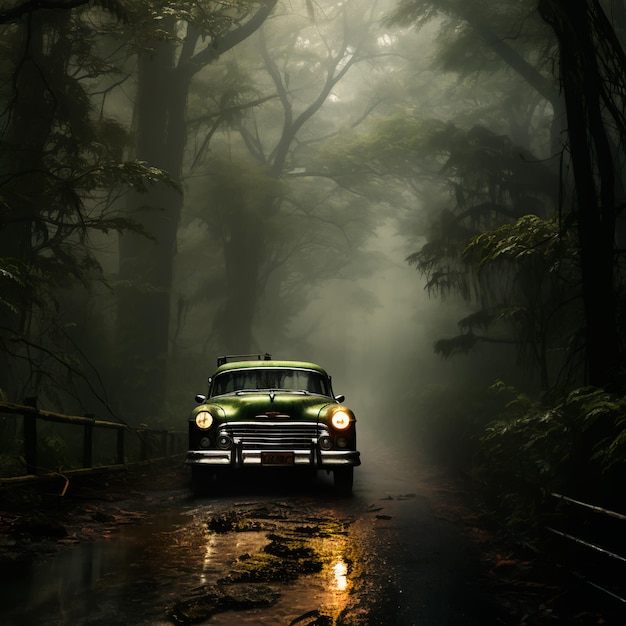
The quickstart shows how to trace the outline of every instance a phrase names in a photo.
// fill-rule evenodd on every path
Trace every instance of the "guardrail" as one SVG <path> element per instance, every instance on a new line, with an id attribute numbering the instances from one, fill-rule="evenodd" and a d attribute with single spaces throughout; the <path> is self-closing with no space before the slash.
<path id="1" fill-rule="evenodd" d="M 626 610 L 626 515 L 603 507 L 591 504 L 557 493 L 550 493 L 552 503 L 556 506 L 546 530 L 557 540 L 557 555 L 562 565 L 580 582 L 600 592 Z"/>
<path id="2" fill-rule="evenodd" d="M 0 485 L 27 481 L 58 473 L 42 467 L 38 463 L 38 421 L 73 425 L 83 429 L 82 444 L 82 468 L 63 469 L 63 474 L 82 473 L 97 471 L 123 469 L 127 466 L 127 455 L 126 434 L 134 434 L 139 441 L 138 462 L 153 461 L 175 456 L 182 453 L 187 440 L 183 434 L 163 429 L 152 429 L 147 426 L 134 428 L 123 423 L 97 419 L 93 415 L 75 416 L 37 409 L 35 399 L 27 399 L 25 404 L 17 404 L 6 402 L 0 402 L 0 415 L 8 415 L 23 416 L 23 453 L 26 474 L 20 476 L 0 477 Z M 94 465 L 94 432 L 100 429 L 114 431 L 115 435 L 114 463 Z"/>

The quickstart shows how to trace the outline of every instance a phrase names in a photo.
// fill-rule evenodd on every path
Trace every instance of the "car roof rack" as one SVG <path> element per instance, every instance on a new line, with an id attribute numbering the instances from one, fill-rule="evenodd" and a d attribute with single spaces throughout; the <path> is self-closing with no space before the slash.
<path id="1" fill-rule="evenodd" d="M 272 358 L 271 354 L 267 353 L 262 354 L 252 354 L 230 355 L 221 356 L 217 358 L 217 365 L 218 367 L 227 363 L 235 361 L 252 360 L 271 360 Z"/>

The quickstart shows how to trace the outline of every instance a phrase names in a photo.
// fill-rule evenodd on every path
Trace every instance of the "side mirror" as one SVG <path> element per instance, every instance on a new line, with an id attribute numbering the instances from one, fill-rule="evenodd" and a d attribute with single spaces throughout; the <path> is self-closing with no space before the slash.
<path id="1" fill-rule="evenodd" d="M 345 395 L 337 395 L 339 396 L 335 396 L 335 400 L 339 403 L 343 403 L 345 399 Z"/>
<path id="2" fill-rule="evenodd" d="M 197 394 L 195 397 L 195 401 L 199 404 L 203 403 L 205 402 L 207 398 L 206 396 L 201 394 Z"/>

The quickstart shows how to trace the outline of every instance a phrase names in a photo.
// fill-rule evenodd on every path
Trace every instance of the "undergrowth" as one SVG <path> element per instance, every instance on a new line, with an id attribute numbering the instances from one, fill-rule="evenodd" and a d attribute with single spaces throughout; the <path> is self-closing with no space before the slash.
<path id="1" fill-rule="evenodd" d="M 499 382 L 493 388 L 510 396 L 499 419 L 488 424 L 481 438 L 473 467 L 474 482 L 477 492 L 487 505 L 510 525 L 522 524 L 526 527 L 534 523 L 550 492 L 558 492 L 575 498 L 586 499 L 594 504 L 612 507 L 626 512 L 625 495 L 622 488 L 626 474 L 626 398 L 594 387 L 582 387 L 571 392 L 564 400 L 552 407 L 541 406 L 514 389 Z"/>

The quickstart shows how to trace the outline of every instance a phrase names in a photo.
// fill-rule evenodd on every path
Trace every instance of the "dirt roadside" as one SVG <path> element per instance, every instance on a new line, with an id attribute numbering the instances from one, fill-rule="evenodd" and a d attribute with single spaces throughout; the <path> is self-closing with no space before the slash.
<path id="1" fill-rule="evenodd" d="M 133 467 L 127 470 L 66 478 L 61 475 L 36 485 L 6 488 L 0 491 L 0 566 L 19 560 L 25 560 L 56 552 L 76 544 L 105 538 L 116 532 L 120 525 L 138 523 L 152 511 L 183 501 L 188 495 L 188 477 L 181 462 L 166 461 L 161 463 Z"/>
<path id="2" fill-rule="evenodd" d="M 526 535 L 516 535 L 495 515 L 486 510 L 472 498 L 471 482 L 465 477 L 431 465 L 425 470 L 421 489 L 428 494 L 437 515 L 454 526 L 473 547 L 478 565 L 479 587 L 495 607 L 498 623 L 507 626 L 561 626 L 622 625 L 626 623 L 626 608 L 595 589 L 585 580 L 562 567 L 554 558 L 549 538 L 530 533 Z"/>

